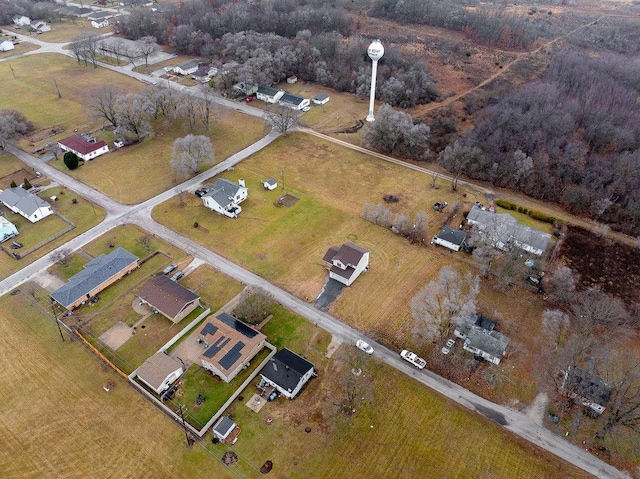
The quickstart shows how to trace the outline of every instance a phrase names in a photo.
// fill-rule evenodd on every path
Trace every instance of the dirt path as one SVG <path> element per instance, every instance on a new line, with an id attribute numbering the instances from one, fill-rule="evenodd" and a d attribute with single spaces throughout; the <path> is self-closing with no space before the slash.
<path id="1" fill-rule="evenodd" d="M 546 407 L 549 401 L 548 395 L 544 392 L 540 392 L 534 399 L 530 405 L 526 410 L 525 415 L 535 423 L 542 426 L 544 418 Z"/>

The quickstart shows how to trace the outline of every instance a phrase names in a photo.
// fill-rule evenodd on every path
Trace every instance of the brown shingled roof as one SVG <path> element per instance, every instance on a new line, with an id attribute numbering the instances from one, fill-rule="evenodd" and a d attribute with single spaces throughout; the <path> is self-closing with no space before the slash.
<path id="1" fill-rule="evenodd" d="M 182 310 L 186 306 L 199 298 L 199 296 L 178 283 L 170 280 L 167 276 L 159 275 L 146 282 L 138 292 L 137 296 L 164 315 L 170 318 L 175 318 Z"/>

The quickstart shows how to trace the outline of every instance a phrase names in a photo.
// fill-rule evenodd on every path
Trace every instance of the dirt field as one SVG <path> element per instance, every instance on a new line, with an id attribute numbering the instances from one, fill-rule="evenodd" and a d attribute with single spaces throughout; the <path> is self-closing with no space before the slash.
<path id="1" fill-rule="evenodd" d="M 573 269 L 579 276 L 579 283 L 582 288 L 599 287 L 607 293 L 622 299 L 628 304 L 640 304 L 640 248 L 612 241 L 577 227 L 569 227 L 565 241 L 561 246 L 560 260 Z"/>

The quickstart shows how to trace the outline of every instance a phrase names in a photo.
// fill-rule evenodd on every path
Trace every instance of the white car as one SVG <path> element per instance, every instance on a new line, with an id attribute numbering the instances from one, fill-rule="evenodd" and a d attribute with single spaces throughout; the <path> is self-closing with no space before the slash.
<path id="1" fill-rule="evenodd" d="M 371 355 L 374 351 L 372 347 L 366 342 L 360 339 L 356 341 L 356 347 L 367 354 Z"/>
<path id="2" fill-rule="evenodd" d="M 455 344 L 455 340 L 453 338 L 449 338 L 446 343 L 443 347 L 441 351 L 445 355 L 449 353 L 451 349 L 454 345 Z"/>
<path id="3" fill-rule="evenodd" d="M 311 107 L 307 106 L 308 107 L 303 107 L 302 110 L 302 112 L 306 112 L 310 111 Z"/>

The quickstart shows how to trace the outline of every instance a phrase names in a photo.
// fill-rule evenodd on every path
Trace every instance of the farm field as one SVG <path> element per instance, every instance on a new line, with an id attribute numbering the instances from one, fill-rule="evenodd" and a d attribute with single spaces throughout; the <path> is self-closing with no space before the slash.
<path id="1" fill-rule="evenodd" d="M 436 277 L 443 266 L 451 265 L 460 270 L 476 271 L 470 258 L 436 246 L 418 247 L 388 230 L 363 220 L 360 216 L 363 203 L 380 203 L 385 194 L 399 195 L 400 201 L 388 206 L 395 212 L 406 212 L 412 216 L 423 209 L 429 216 L 429 234 L 435 234 L 441 228 L 442 216 L 430 207 L 435 201 L 463 201 L 469 207 L 475 201 L 483 198 L 461 188 L 456 194 L 444 183 L 434 190 L 430 185 L 431 178 L 302 134 L 298 134 L 276 142 L 268 148 L 246 160 L 232 172 L 222 175 L 232 180 L 243 177 L 249 189 L 249 198 L 242 203 L 243 213 L 235 220 L 220 216 L 205 208 L 195 195 L 185 195 L 181 202 L 177 197 L 160 205 L 152 212 L 155 219 L 264 277 L 299 297 L 313 301 L 321 291 L 327 273 L 320 260 L 330 246 L 352 241 L 371 250 L 370 270 L 359 277 L 353 286 L 345 289 L 328 312 L 393 348 L 400 349 L 412 344 L 410 300 L 419 289 Z M 542 308 L 539 296 L 517 286 L 513 290 L 498 291 L 488 282 L 483 287 L 479 297 L 480 311 L 500 321 L 504 333 L 513 335 L 520 353 L 513 357 L 524 363 L 530 361 L 529 353 L 539 348 L 530 332 L 533 324 L 538 324 Z M 502 385 L 482 392 L 491 397 L 499 397 L 504 392 L 518 390 L 517 399 L 526 402 L 531 401 L 537 392 L 515 374 L 512 363 L 491 372 L 505 377 Z M 291 207 L 277 207 L 273 204 L 284 191 L 301 199 Z M 286 184 L 273 191 L 264 191 L 258 181 L 271 176 Z M 522 296 L 523 302 L 514 303 L 511 299 L 515 291 Z M 457 226 L 462 217 L 458 216 L 451 222 Z M 429 345 L 427 349 L 439 350 L 439 346 Z"/>
<path id="2" fill-rule="evenodd" d="M 0 428 L 6 440 L 0 452 L 0 466 L 8 476 L 77 478 L 92 477 L 116 478 L 161 477 L 264 477 L 256 470 L 267 458 L 274 461 L 274 470 L 268 477 L 360 477 L 382 477 L 411 470 L 422 477 L 507 477 L 547 478 L 588 477 L 569 466 L 514 438 L 497 427 L 433 394 L 403 375 L 394 372 L 374 361 L 366 363 L 365 371 L 375 377 L 375 400 L 361 409 L 346 424 L 324 430 L 318 415 L 328 388 L 335 388 L 332 378 L 333 361 L 313 360 L 321 368 L 319 378 L 313 379 L 295 402 L 280 400 L 268 404 L 258 415 L 239 402 L 229 411 L 244 430 L 233 449 L 240 457 L 240 463 L 230 470 L 221 465 L 222 445 L 212 445 L 207 439 L 187 450 L 181 430 L 137 393 L 104 367 L 76 342 L 61 342 L 47 308 L 45 295 L 37 303 L 28 295 L 0 297 L 0 357 L 4 365 L 0 378 L 11 386 L 4 397 Z M 101 387 L 109 380 L 115 381 L 116 387 L 107 394 Z M 32 428 L 33 416 L 48 427 Z M 401 400 L 388 401 L 399 390 L 404 391 Z M 267 426 L 265 417 L 273 417 L 273 422 Z"/>

